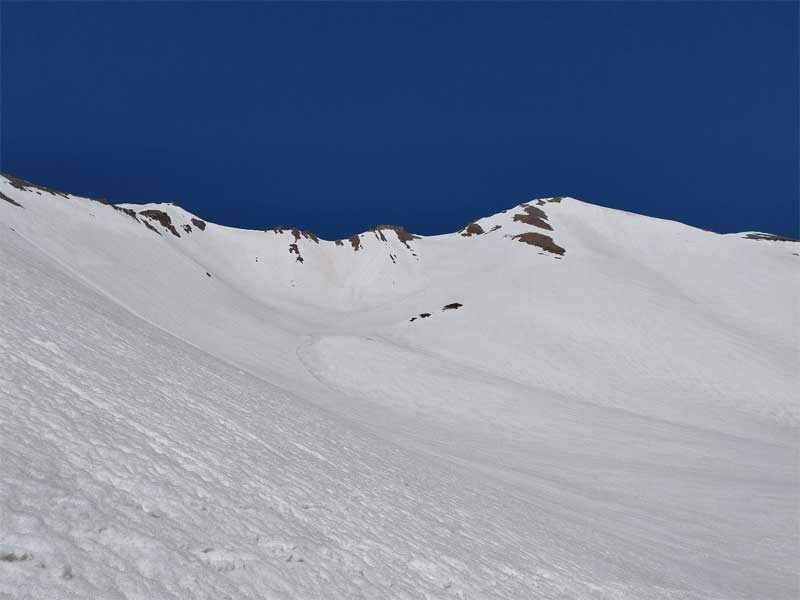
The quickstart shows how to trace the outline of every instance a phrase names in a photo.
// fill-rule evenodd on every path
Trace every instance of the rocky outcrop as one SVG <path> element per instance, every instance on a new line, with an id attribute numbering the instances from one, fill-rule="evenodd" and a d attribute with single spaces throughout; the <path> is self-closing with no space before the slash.
<path id="1" fill-rule="evenodd" d="M 123 213 L 134 219 L 135 221 L 139 221 L 134 210 L 132 209 L 126 208 L 111 204 L 111 206 L 113 209 Z"/>
<path id="2" fill-rule="evenodd" d="M 547 216 L 544 211 L 536 207 L 525 204 L 521 205 L 522 210 L 525 212 L 513 215 L 513 220 L 516 222 L 522 222 L 533 226 L 552 231 L 552 226 L 547 221 Z"/>
<path id="3" fill-rule="evenodd" d="M 748 239 L 765 241 L 788 242 L 792 242 L 796 243 L 800 242 L 799 239 L 771 234 L 759 233 L 751 233 L 744 236 L 744 238 Z"/>
<path id="4" fill-rule="evenodd" d="M 142 220 L 141 223 L 142 223 L 150 230 L 154 232 L 158 235 L 161 236 L 161 232 L 156 229 L 152 224 L 146 220 Z"/>
<path id="5" fill-rule="evenodd" d="M 296 241 L 298 241 L 302 238 L 308 239 L 318 244 L 320 239 L 313 233 L 309 231 L 292 228 L 291 232 Z"/>
<path id="6" fill-rule="evenodd" d="M 169 230 L 175 237 L 181 237 L 177 230 L 172 223 L 171 218 L 166 212 L 154 209 L 147 209 L 149 210 L 140 211 L 138 214 L 161 224 L 165 228 Z"/>
<path id="7" fill-rule="evenodd" d="M 0 199 L 1 199 L 15 206 L 19 207 L 23 207 L 22 205 L 3 193 L 1 191 L 0 194 Z"/>
<path id="8" fill-rule="evenodd" d="M 6 174 L 1 175 L 15 188 L 21 191 L 34 191 L 37 193 L 45 192 L 67 198 L 70 196 L 66 193 L 62 192 L 29 182 L 25 180 Z"/>
<path id="9" fill-rule="evenodd" d="M 296 261 L 302 263 L 304 262 L 304 260 L 300 254 L 299 248 L 297 243 L 293 243 L 289 245 L 289 253 L 291 254 L 295 254 L 296 256 Z"/>
<path id="10" fill-rule="evenodd" d="M 369 230 L 375 232 L 377 237 L 382 241 L 387 241 L 383 232 L 387 230 L 394 231 L 398 238 L 407 248 L 411 249 L 407 242 L 417 239 L 421 237 L 407 231 L 401 226 L 386 224 L 378 225 Z"/>
<path id="11" fill-rule="evenodd" d="M 467 224 L 460 234 L 464 237 L 469 237 L 475 235 L 481 235 L 485 233 L 482 227 L 478 223 L 472 222 Z"/>
<path id="12" fill-rule="evenodd" d="M 555 243 L 551 237 L 534 232 L 528 232 L 512 236 L 512 239 L 534 246 L 536 246 L 550 253 L 559 255 L 560 256 L 565 254 L 566 250 Z"/>

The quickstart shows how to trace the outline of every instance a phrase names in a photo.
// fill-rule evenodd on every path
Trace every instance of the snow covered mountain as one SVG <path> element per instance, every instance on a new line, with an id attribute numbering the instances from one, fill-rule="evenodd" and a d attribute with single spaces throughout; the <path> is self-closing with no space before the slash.
<path id="1" fill-rule="evenodd" d="M 63 194 L 5 175 L 0 184 L 0 596 L 12 598 L 797 598 L 799 385 L 800 243 L 759 233 L 721 235 L 565 198 L 538 199 L 477 221 L 450 235 L 421 237 L 387 224 L 344 240 L 326 241 L 299 229 L 242 230 L 216 225 L 171 204 L 120 205 Z"/>

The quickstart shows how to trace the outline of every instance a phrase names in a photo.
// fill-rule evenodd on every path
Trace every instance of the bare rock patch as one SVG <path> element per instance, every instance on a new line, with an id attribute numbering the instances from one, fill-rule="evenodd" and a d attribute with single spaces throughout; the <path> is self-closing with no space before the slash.
<path id="1" fill-rule="evenodd" d="M 68 198 L 68 194 L 36 184 L 27 181 L 7 174 L 2 174 L 3 177 L 15 188 L 21 191 L 35 191 L 38 193 L 44 192 Z"/>
<path id="2" fill-rule="evenodd" d="M 783 236 L 773 234 L 757 233 L 751 233 L 744 236 L 744 238 L 749 239 L 764 241 L 788 242 L 792 242 L 796 243 L 800 241 L 799 239 Z"/>
<path id="3" fill-rule="evenodd" d="M 113 209 L 123 213 L 134 219 L 135 221 L 139 221 L 134 210 L 132 209 L 126 208 L 111 204 L 111 206 Z"/>
<path id="4" fill-rule="evenodd" d="M 169 230 L 175 237 L 180 237 L 180 235 L 172 223 L 171 218 L 166 212 L 154 209 L 151 209 L 139 212 L 139 215 L 145 216 L 149 219 L 154 220 L 161 224 L 165 228 Z"/>
<path id="5" fill-rule="evenodd" d="M 473 235 L 481 235 L 485 233 L 482 227 L 478 223 L 472 222 L 466 225 L 461 234 L 464 237 L 469 237 Z"/>
<path id="6" fill-rule="evenodd" d="M 27 561 L 32 559 L 31 555 L 27 553 L 17 554 L 13 552 L 9 552 L 5 553 L 0 553 L 0 562 L 22 562 Z"/>
<path id="7" fill-rule="evenodd" d="M 533 232 L 528 232 L 512 236 L 512 238 L 520 242 L 539 247 L 548 252 L 558 255 L 565 255 L 566 250 L 555 243 L 551 237 L 541 234 Z"/>
<path id="8" fill-rule="evenodd" d="M 154 232 L 160 236 L 162 235 L 160 231 L 159 231 L 152 225 L 146 220 L 142 220 L 141 223 L 142 223 L 150 230 Z"/>
<path id="9" fill-rule="evenodd" d="M 289 246 L 289 253 L 292 254 L 296 254 L 296 261 L 301 263 L 301 265 L 304 261 L 304 260 L 300 254 L 299 248 L 297 243 L 295 242 L 296 243 L 291 243 Z"/>
<path id="10" fill-rule="evenodd" d="M 0 194 L 0 199 L 2 199 L 11 204 L 15 206 L 24 208 L 22 205 L 3 193 L 1 191 Z"/>
<path id="11" fill-rule="evenodd" d="M 525 213 L 514 214 L 513 219 L 516 222 L 522 222 L 533 226 L 552 231 L 552 226 L 546 221 L 548 217 L 544 211 L 534 206 L 526 205 L 522 204 L 521 207 Z"/>
<path id="12" fill-rule="evenodd" d="M 387 230 L 394 231 L 398 238 L 406 247 L 410 249 L 408 242 L 416 239 L 420 239 L 420 237 L 407 231 L 401 226 L 386 224 L 382 224 L 369 229 L 375 233 L 383 241 L 387 241 L 382 231 Z"/>

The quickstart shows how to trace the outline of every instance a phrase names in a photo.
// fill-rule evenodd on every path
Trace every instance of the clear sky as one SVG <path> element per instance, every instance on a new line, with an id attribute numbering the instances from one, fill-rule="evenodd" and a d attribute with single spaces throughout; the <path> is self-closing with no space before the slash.
<path id="1" fill-rule="evenodd" d="M 381 223 L 397 223 L 423 235 L 456 230 L 466 222 L 538 196 L 572 195 L 590 202 L 684 222 L 720 232 L 760 230 L 798 237 L 798 2 L 604 3 L 36 3 L 2 2 L 1 170 L 48 186 L 119 202 L 173 201 L 211 221 L 242 227 L 300 226 L 332 239 Z"/>

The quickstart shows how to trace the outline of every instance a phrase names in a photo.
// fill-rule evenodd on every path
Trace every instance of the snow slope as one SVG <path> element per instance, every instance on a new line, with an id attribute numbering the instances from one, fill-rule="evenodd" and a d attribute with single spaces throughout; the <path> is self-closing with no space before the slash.
<path id="1" fill-rule="evenodd" d="M 208 223 L 174 205 L 111 205 L 52 191 L 7 176 L 0 182 L 0 312 L 0 596 L 23 598 L 795 598 L 798 594 L 798 360 L 800 243 L 709 233 L 683 225 L 598 207 L 570 198 L 534 201 L 488 217 L 454 234 L 420 238 L 386 226 L 336 243 L 296 230 L 243 231 Z"/>

